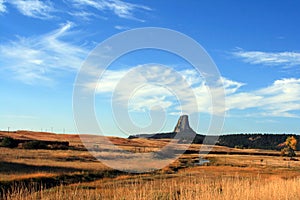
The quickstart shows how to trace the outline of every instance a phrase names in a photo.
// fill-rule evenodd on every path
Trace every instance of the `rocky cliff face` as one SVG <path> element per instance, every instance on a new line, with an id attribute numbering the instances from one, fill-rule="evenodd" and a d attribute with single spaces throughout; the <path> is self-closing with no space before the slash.
<path id="1" fill-rule="evenodd" d="M 190 127 L 189 122 L 188 115 L 183 115 L 181 116 L 180 117 L 174 130 L 175 133 L 194 134 L 196 134 L 196 132 Z"/>
<path id="2" fill-rule="evenodd" d="M 188 115 L 181 115 L 176 125 L 173 132 L 166 133 L 146 134 L 141 134 L 133 136 L 129 136 L 129 139 L 138 138 L 152 138 L 156 139 L 169 138 L 174 138 L 179 139 L 179 142 L 182 143 L 191 143 L 197 135 L 197 133 L 191 128 L 189 124 L 189 120 Z M 202 140 L 203 142 L 203 137 L 205 136 L 201 136 L 201 142 Z"/>

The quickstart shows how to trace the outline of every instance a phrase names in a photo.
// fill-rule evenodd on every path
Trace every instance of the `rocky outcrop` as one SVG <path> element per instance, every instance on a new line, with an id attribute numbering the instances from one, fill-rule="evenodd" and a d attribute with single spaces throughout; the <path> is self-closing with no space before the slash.
<path id="1" fill-rule="evenodd" d="M 175 127 L 173 132 L 177 135 L 177 137 L 181 143 L 191 143 L 194 139 L 197 134 L 190 126 L 189 124 L 189 120 L 188 115 L 181 115 L 179 119 L 176 126 Z"/>
<path id="2" fill-rule="evenodd" d="M 168 138 L 174 138 L 179 139 L 180 142 L 185 143 L 191 143 L 197 135 L 197 133 L 191 128 L 189 124 L 189 120 L 188 115 L 182 115 L 178 120 L 173 132 L 166 133 L 146 134 L 141 134 L 133 136 L 129 136 L 129 139 L 138 138 L 151 138 L 155 139 Z"/>
<path id="3" fill-rule="evenodd" d="M 191 133 L 196 134 L 196 132 L 190 127 L 189 122 L 188 115 L 181 115 L 179 119 L 176 126 L 175 127 L 174 132 L 177 133 Z"/>

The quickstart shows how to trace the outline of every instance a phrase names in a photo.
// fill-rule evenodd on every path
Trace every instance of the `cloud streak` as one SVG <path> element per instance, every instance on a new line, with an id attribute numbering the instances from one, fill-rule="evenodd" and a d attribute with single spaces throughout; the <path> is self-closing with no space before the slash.
<path id="1" fill-rule="evenodd" d="M 3 13 L 7 12 L 6 7 L 4 4 L 4 0 L 0 0 L 0 14 Z"/>
<path id="2" fill-rule="evenodd" d="M 153 10 L 149 7 L 144 5 L 131 3 L 119 0 L 96 0 L 98 1 L 90 0 L 67 0 L 62 2 L 69 6 L 68 14 L 75 18 L 79 18 L 84 20 L 88 20 L 99 17 L 103 19 L 107 19 L 109 18 L 99 15 L 99 10 L 102 14 L 112 13 L 120 18 L 134 20 L 144 22 L 144 20 L 137 17 L 136 16 L 137 13 L 141 13 Z M 54 1 L 46 0 L 47 1 L 37 0 L 9 0 L 11 1 L 0 0 L 0 13 L 4 13 L 7 12 L 7 8 L 5 4 L 9 4 L 16 8 L 19 12 L 25 16 L 40 19 L 50 19 L 55 17 L 52 13 L 62 12 L 66 11 L 54 7 Z"/>
<path id="3" fill-rule="evenodd" d="M 44 19 L 48 19 L 53 17 L 50 13 L 55 11 L 54 10 L 52 3 L 49 1 L 32 0 L 28 1 L 24 0 L 11 0 L 6 2 L 9 3 L 13 5 L 19 12 L 26 16 L 34 18 Z"/>
<path id="4" fill-rule="evenodd" d="M 29 84 L 33 84 L 42 81 L 52 81 L 54 76 L 58 76 L 62 71 L 75 71 L 79 68 L 81 63 L 89 51 L 83 47 L 63 41 L 63 38 L 68 35 L 72 35 L 71 28 L 75 25 L 69 21 L 66 24 L 62 24 L 60 28 L 42 36 L 25 38 L 20 36 L 16 40 L 0 45 L 0 53 L 1 63 L 4 68 L 13 72 L 15 78 Z"/>
<path id="5" fill-rule="evenodd" d="M 131 29 L 127 26 L 123 26 L 118 25 L 114 26 L 115 29 L 120 30 L 126 30 Z"/>
<path id="6" fill-rule="evenodd" d="M 298 66 L 300 65 L 300 53 L 294 52 L 273 52 L 253 51 L 249 51 L 239 50 L 231 53 L 237 58 L 241 58 L 244 62 L 252 64 L 259 64 L 271 66 L 283 66 L 287 67 Z"/>
<path id="7" fill-rule="evenodd" d="M 140 21 L 145 21 L 141 19 L 140 19 L 135 16 L 135 12 L 151 11 L 152 9 L 146 6 L 139 4 L 135 4 L 122 1 L 118 0 L 101 0 L 97 1 L 87 0 L 70 0 L 71 3 L 76 7 L 83 9 L 83 7 L 91 7 L 98 10 L 98 11 L 105 12 L 109 11 L 113 13 L 118 17 L 128 19 Z"/>
<path id="8" fill-rule="evenodd" d="M 141 72 L 137 71 L 132 74 L 128 80 L 144 82 L 143 77 L 147 79 L 150 77 L 158 82 L 159 84 L 149 82 L 140 87 L 132 94 L 129 97 L 126 90 L 120 90 L 127 94 L 121 94 L 118 100 L 123 106 L 127 106 L 130 111 L 140 111 L 151 110 L 155 105 L 159 105 L 170 114 L 183 112 L 190 113 L 197 112 L 197 110 L 191 102 L 195 94 L 199 112 L 211 114 L 212 108 L 211 97 L 210 92 L 218 92 L 218 88 L 208 88 L 205 83 L 205 80 L 201 77 L 193 70 L 184 70 L 177 72 L 183 76 L 185 82 L 188 83 L 189 89 L 182 88 L 182 82 L 175 78 L 167 71 L 156 71 L 148 67 Z M 221 77 L 220 81 L 224 82 L 223 83 L 226 95 L 226 112 L 243 111 L 248 110 L 252 116 L 261 117 L 265 116 L 278 117 L 289 117 L 298 118 L 300 109 L 300 79 L 290 78 L 277 80 L 269 86 L 248 92 L 240 92 L 240 88 L 245 84 Z M 97 90 L 98 96 L 115 92 L 119 82 L 124 76 L 128 76 L 129 71 L 123 70 L 107 70 L 98 84 L 89 84 L 91 90 L 97 85 Z M 172 89 L 176 88 L 179 96 L 174 96 Z M 128 81 L 128 85 L 135 84 Z M 148 73 L 149 69 L 152 73 Z M 169 87 L 162 87 L 166 85 Z M 109 95 L 105 97 L 109 98 Z M 177 100 L 179 100 L 179 105 Z"/>

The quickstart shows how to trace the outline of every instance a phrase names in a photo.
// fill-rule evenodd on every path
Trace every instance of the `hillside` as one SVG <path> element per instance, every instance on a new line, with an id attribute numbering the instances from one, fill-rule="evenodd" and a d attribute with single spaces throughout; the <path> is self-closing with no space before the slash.
<path id="1" fill-rule="evenodd" d="M 273 150 L 279 150 L 283 147 L 278 146 L 283 143 L 290 134 L 262 134 L 264 133 L 247 134 L 241 133 L 243 134 L 238 134 L 222 135 L 217 138 L 214 136 L 207 136 L 205 144 L 209 145 L 213 143 L 208 142 L 217 139 L 216 145 L 221 146 L 232 148 L 260 149 Z M 4 131 L 0 131 L 0 139 L 6 137 L 10 137 L 19 140 L 34 140 L 51 141 L 68 142 L 70 146 L 83 146 L 81 138 L 84 138 L 86 144 L 90 143 L 93 144 L 95 140 L 100 141 L 102 136 L 90 135 L 81 135 L 81 136 L 74 134 L 59 134 L 44 132 L 35 132 L 22 130 L 20 131 L 16 131 L 10 132 Z M 168 143 L 170 139 L 174 138 L 176 134 L 175 132 L 170 132 L 168 133 L 145 134 L 130 136 L 126 139 L 127 138 L 111 137 L 107 137 L 112 143 L 116 145 L 126 149 L 130 147 L 149 147 L 158 149 L 164 146 Z M 196 134 L 194 138 L 190 138 L 193 144 L 202 144 L 206 135 Z M 181 139 L 180 143 L 185 143 L 189 142 L 184 135 L 179 133 L 179 140 Z M 300 141 L 300 135 L 292 135 L 299 141 Z M 300 144 L 298 141 L 297 147 L 298 151 L 300 148 Z"/>
<path id="2" fill-rule="evenodd" d="M 300 136 L 293 134 L 265 134 L 261 133 L 247 134 L 242 133 L 240 134 L 232 134 L 217 136 L 207 136 L 198 134 L 191 128 L 189 124 L 189 120 L 187 115 L 182 115 L 179 119 L 175 127 L 173 132 L 164 133 L 148 134 L 141 134 L 137 135 L 129 136 L 129 139 L 139 138 L 158 139 L 170 139 L 175 138 L 179 140 L 179 143 L 184 143 L 203 144 L 212 145 L 212 144 L 234 148 L 260 149 L 276 150 L 280 150 L 282 148 L 281 144 L 285 142 L 288 136 L 294 136 L 299 142 Z M 300 143 L 297 144 L 297 149 L 300 149 Z"/>

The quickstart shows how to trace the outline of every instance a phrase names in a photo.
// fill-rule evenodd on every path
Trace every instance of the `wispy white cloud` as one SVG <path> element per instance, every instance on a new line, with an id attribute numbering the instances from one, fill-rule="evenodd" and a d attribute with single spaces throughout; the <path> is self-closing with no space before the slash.
<path id="1" fill-rule="evenodd" d="M 225 91 L 227 95 L 235 93 L 239 88 L 245 85 L 244 83 L 238 82 L 228 79 L 224 77 L 221 77 L 220 79 L 220 83 L 221 81 L 225 89 Z"/>
<path id="2" fill-rule="evenodd" d="M 103 95 L 108 94 L 106 97 L 110 99 L 110 93 L 114 93 L 116 102 L 118 102 L 123 105 L 127 105 L 128 100 L 130 103 L 128 108 L 132 111 L 150 110 L 157 106 L 158 106 L 171 112 L 174 112 L 170 109 L 178 109 L 179 113 L 183 109 L 187 114 L 187 110 L 191 109 L 196 110 L 197 105 L 195 104 L 196 100 L 193 95 L 193 91 L 189 84 L 192 76 L 187 79 L 182 79 L 177 72 L 176 74 L 170 69 L 161 68 L 161 66 L 149 66 L 145 68 L 138 66 L 132 70 L 107 70 L 102 76 L 99 82 L 95 81 L 84 86 L 93 90 L 96 88 L 96 93 Z M 185 105 L 192 105 L 192 109 L 187 106 L 179 109 L 178 100 L 182 100 L 184 97 Z M 185 71 L 181 71 L 182 74 L 187 74 L 191 73 L 187 70 Z"/>
<path id="3" fill-rule="evenodd" d="M 199 112 L 211 114 L 212 109 L 211 92 L 218 92 L 218 88 L 208 88 L 205 83 L 205 80 L 201 77 L 193 70 L 184 70 L 177 72 L 184 77 L 184 81 L 173 76 L 173 72 L 166 70 L 164 71 L 159 68 L 155 69 L 155 65 L 153 68 L 143 68 L 143 71 L 136 71 L 133 73 L 128 70 L 107 70 L 98 84 L 91 84 L 87 87 L 93 88 L 97 85 L 97 93 L 100 95 L 116 92 L 116 88 L 119 89 L 119 98 L 115 99 L 132 111 L 140 111 L 151 110 L 155 105 L 159 105 L 170 114 L 175 113 L 189 113 L 198 112 L 192 100 L 196 97 Z M 259 117 L 263 116 L 288 117 L 299 117 L 300 107 L 300 79 L 291 78 L 278 80 L 269 86 L 259 89 L 247 92 L 240 92 L 239 88 L 246 84 L 221 77 L 220 82 L 223 82 L 226 95 L 226 111 L 243 110 L 247 113 Z M 145 80 L 156 80 L 157 84 L 152 83 L 151 81 L 141 85 L 141 87 L 136 88 L 132 94 L 128 94 L 128 91 L 121 87 L 125 84 L 118 85 L 122 79 L 127 76 L 127 84 L 123 87 L 128 87 L 128 85 L 135 85 L 135 82 L 145 83 Z M 187 83 L 189 87 L 183 87 L 183 82 Z M 177 95 L 173 95 L 175 90 Z M 214 110 L 219 105 L 215 105 Z"/>
<path id="4" fill-rule="evenodd" d="M 126 30 L 130 28 L 126 26 L 115 25 L 117 26 L 114 26 L 115 29 L 120 30 Z"/>
<path id="5" fill-rule="evenodd" d="M 44 19 L 52 18 L 51 12 L 55 11 L 54 10 L 52 3 L 49 1 L 31 0 L 11 0 L 7 2 L 11 4 L 14 6 L 24 15 L 30 17 Z"/>
<path id="6" fill-rule="evenodd" d="M 76 11 L 72 11 L 68 12 L 68 14 L 76 18 L 79 18 L 86 21 L 90 21 L 93 18 L 99 18 L 99 15 L 96 15 L 95 13 L 84 11 L 74 10 Z M 106 19 L 108 18 L 102 17 L 100 18 L 105 19 Z"/>
<path id="7" fill-rule="evenodd" d="M 134 111 L 141 111 L 150 110 L 157 106 L 158 106 L 170 113 L 193 113 L 198 111 L 207 113 L 211 113 L 211 96 L 210 92 L 221 92 L 216 88 L 210 88 L 214 91 L 209 90 L 202 77 L 194 70 L 182 70 L 177 72 L 167 68 L 167 69 L 154 65 L 145 67 L 138 66 L 132 70 L 108 70 L 104 73 L 99 82 L 90 83 L 85 86 L 92 90 L 96 87 L 97 93 L 102 95 L 112 93 L 118 98 L 113 99 L 126 107 L 129 100 L 130 104 L 128 105 L 129 110 Z M 226 88 L 229 93 L 236 84 L 234 81 L 228 82 Z M 214 111 L 221 113 L 225 109 Z"/>
<path id="8" fill-rule="evenodd" d="M 245 93 L 236 93 L 232 95 L 227 97 L 227 102 L 228 110 L 234 109 L 238 109 L 242 110 L 254 108 L 258 109 L 257 115 L 269 116 L 288 117 L 299 117 L 300 105 L 300 79 L 291 78 L 285 79 L 277 80 L 270 86 L 253 91 Z M 295 114 L 296 111 L 299 114 Z"/>
<path id="9" fill-rule="evenodd" d="M 285 66 L 283 67 L 295 66 L 300 65 L 300 53 L 296 52 L 273 52 L 253 51 L 247 51 L 240 49 L 231 53 L 236 57 L 243 59 L 243 61 L 252 64 L 260 64 L 274 66 Z"/>
<path id="10" fill-rule="evenodd" d="M 144 20 L 138 18 L 135 16 L 135 12 L 147 11 L 151 11 L 152 9 L 148 7 L 143 5 L 130 3 L 118 0 L 101 0 L 97 1 L 89 0 L 70 0 L 74 6 L 81 7 L 79 8 L 83 9 L 83 6 L 95 8 L 96 9 L 103 12 L 110 11 L 114 13 L 116 15 L 121 18 L 130 19 L 141 21 L 143 21 Z"/>
<path id="11" fill-rule="evenodd" d="M 0 0 L 0 14 L 3 13 L 7 12 L 6 7 L 4 4 L 6 2 L 4 0 Z"/>
<path id="12" fill-rule="evenodd" d="M 96 0 L 98 1 L 90 0 L 67 0 L 62 2 L 67 4 L 69 9 L 68 9 L 67 13 L 74 18 L 81 19 L 86 21 L 90 20 L 94 18 L 100 18 L 106 20 L 108 19 L 107 13 L 112 13 L 116 16 L 121 18 L 135 20 L 143 22 L 144 20 L 138 17 L 137 18 L 137 14 L 152 10 L 151 8 L 144 5 L 131 3 L 118 0 Z M 61 18 L 52 13 L 67 12 L 64 10 L 60 10 L 59 6 L 55 7 L 55 1 L 45 0 L 46 1 L 40 0 L 0 0 L 0 13 L 3 13 L 7 12 L 6 4 L 9 4 L 16 8 L 20 13 L 28 17 L 42 19 Z M 115 28 L 125 29 L 124 27 L 116 26 Z M 101 14 L 98 14 L 100 10 Z"/>
<path id="13" fill-rule="evenodd" d="M 64 71 L 74 71 L 79 68 L 81 63 L 88 52 L 85 48 L 62 40 L 65 36 L 73 34 L 70 30 L 74 24 L 70 22 L 65 23 L 58 29 L 47 34 L 36 37 L 28 37 L 30 38 L 19 37 L 15 40 L 4 44 L 0 44 L 0 61 L 6 70 L 10 70 L 14 73 L 14 77 L 26 83 L 31 84 L 41 81 L 51 81 L 53 77 L 58 75 Z"/>

